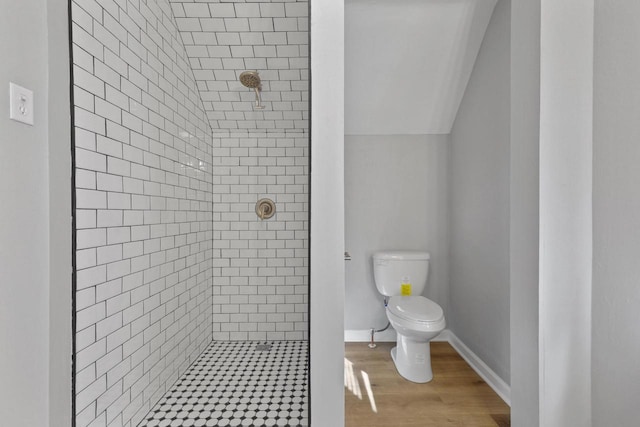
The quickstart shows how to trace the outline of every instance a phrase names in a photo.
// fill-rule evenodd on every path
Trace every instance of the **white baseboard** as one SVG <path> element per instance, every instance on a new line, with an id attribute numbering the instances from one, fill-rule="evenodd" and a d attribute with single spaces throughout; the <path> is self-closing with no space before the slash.
<path id="1" fill-rule="evenodd" d="M 488 366 L 459 339 L 454 333 L 446 329 L 431 341 L 440 342 L 448 342 L 483 380 L 494 390 L 507 405 L 511 406 L 510 397 L 510 386 L 505 382 Z M 345 330 L 344 338 L 345 342 L 366 342 L 370 341 L 370 330 Z M 396 342 L 396 333 L 391 327 L 387 331 L 376 333 L 374 337 L 376 342 Z"/>
<path id="2" fill-rule="evenodd" d="M 431 341 L 436 342 L 449 342 L 450 331 L 447 329 L 445 329 L 438 335 L 431 340 Z"/>
<path id="3" fill-rule="evenodd" d="M 344 342 L 369 342 L 371 338 L 371 330 L 370 329 L 366 330 L 344 330 Z M 375 334 L 374 338 L 376 342 L 396 342 L 396 334 L 395 330 L 391 327 L 385 331 L 376 333 Z"/>
<path id="4" fill-rule="evenodd" d="M 510 386 L 503 380 L 470 349 L 452 332 L 450 330 L 446 330 L 448 337 L 448 341 L 451 345 L 472 368 L 499 396 L 507 405 L 511 406 L 510 395 Z"/>
<path id="5" fill-rule="evenodd" d="M 371 338 L 371 334 L 370 330 L 344 330 L 344 342 L 369 342 Z M 396 342 L 396 331 L 391 327 L 385 331 L 376 333 L 375 332 L 374 338 L 375 342 Z M 450 342 L 450 335 L 453 335 L 447 328 L 431 340 L 435 342 Z"/>

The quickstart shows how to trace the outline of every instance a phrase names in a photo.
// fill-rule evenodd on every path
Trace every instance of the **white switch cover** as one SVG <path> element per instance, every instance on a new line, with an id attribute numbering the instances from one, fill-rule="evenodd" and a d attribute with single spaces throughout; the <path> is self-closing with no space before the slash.
<path id="1" fill-rule="evenodd" d="M 34 125 L 34 108 L 33 91 L 29 90 L 11 82 L 10 83 L 10 118 L 30 125 Z"/>

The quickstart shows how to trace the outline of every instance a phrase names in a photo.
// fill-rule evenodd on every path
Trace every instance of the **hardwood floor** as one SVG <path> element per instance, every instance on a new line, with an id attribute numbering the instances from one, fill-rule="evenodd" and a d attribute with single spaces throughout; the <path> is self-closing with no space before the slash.
<path id="1" fill-rule="evenodd" d="M 402 378 L 397 372 L 390 356 L 390 350 L 396 343 L 379 343 L 377 348 L 369 349 L 366 343 L 347 343 L 345 358 L 345 427 L 443 427 L 447 426 L 480 427 L 510 427 L 510 408 L 501 399 L 471 368 L 447 342 L 431 342 L 432 366 L 434 378 L 431 382 L 423 384 L 412 383 Z"/>

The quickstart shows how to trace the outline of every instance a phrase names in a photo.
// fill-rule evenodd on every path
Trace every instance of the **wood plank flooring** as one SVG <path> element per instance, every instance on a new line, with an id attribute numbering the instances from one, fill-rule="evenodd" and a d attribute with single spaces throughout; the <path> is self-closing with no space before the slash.
<path id="1" fill-rule="evenodd" d="M 390 355 L 390 350 L 396 343 L 379 343 L 377 348 L 369 349 L 366 343 L 346 343 L 345 359 L 345 427 L 443 427 L 450 426 L 473 427 L 510 427 L 510 408 L 501 399 L 471 368 L 447 342 L 431 342 L 432 366 L 434 378 L 431 382 L 423 384 L 412 383 L 402 378 L 397 372 Z"/>

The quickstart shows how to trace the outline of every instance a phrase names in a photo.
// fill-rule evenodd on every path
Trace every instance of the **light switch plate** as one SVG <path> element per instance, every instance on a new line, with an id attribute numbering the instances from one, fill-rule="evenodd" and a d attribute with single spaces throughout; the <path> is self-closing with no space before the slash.
<path id="1" fill-rule="evenodd" d="M 34 125 L 34 100 L 33 91 L 30 90 L 10 82 L 10 118 L 30 125 Z"/>

